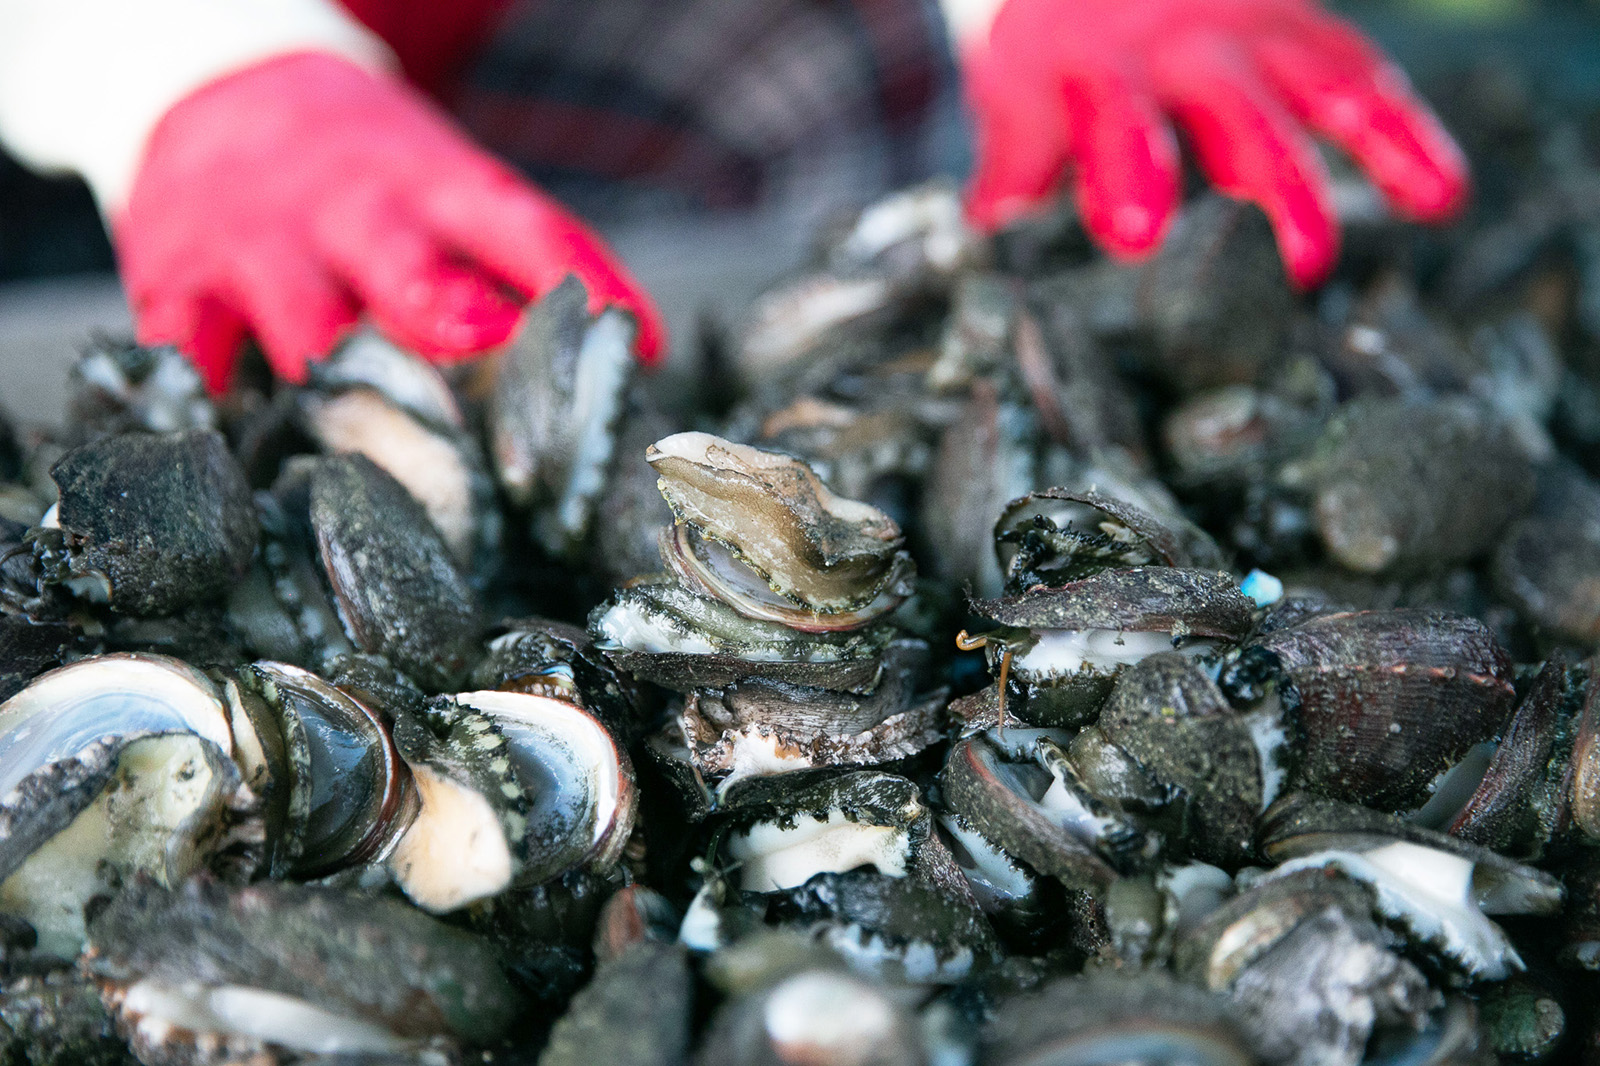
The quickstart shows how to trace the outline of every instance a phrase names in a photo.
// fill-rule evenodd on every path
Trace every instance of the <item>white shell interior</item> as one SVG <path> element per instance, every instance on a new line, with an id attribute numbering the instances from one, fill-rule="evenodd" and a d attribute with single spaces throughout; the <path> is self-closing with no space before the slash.
<path id="1" fill-rule="evenodd" d="M 1520 957 L 1498 926 L 1484 915 L 1472 897 L 1474 863 L 1465 857 L 1406 841 L 1397 841 L 1363 851 L 1333 850 L 1316 852 L 1281 864 L 1267 876 L 1276 879 L 1304 869 L 1335 868 L 1354 879 L 1367 883 L 1376 891 L 1380 911 L 1402 923 L 1411 933 L 1457 962 L 1474 978 L 1497 981 L 1525 967 Z"/>
<path id="2" fill-rule="evenodd" d="M 477 791 L 447 779 L 423 765 L 410 766 L 420 802 L 418 814 L 385 861 L 406 896 L 423 908 L 436 913 L 448 912 L 498 893 L 509 885 L 513 872 L 512 854 L 500 822 L 491 806 Z"/>
<path id="3" fill-rule="evenodd" d="M 770 822 L 759 823 L 732 837 L 728 845 L 730 856 L 740 862 L 741 887 L 747 891 L 768 892 L 799 886 L 818 873 L 839 873 L 870 865 L 882 874 L 899 877 L 906 875 L 910 844 L 905 830 L 894 827 L 862 824 L 848 820 L 841 811 L 832 811 L 825 820 L 807 814 L 794 817 L 792 829 Z"/>
<path id="4" fill-rule="evenodd" d="M 1106 671 L 1135 663 L 1153 654 L 1173 651 L 1192 656 L 1200 656 L 1213 650 L 1213 644 L 1204 640 L 1186 641 L 1180 646 L 1174 646 L 1174 634 L 1167 631 L 1122 631 L 1110 629 L 1048 630 L 1040 632 L 1036 644 L 1013 659 L 1012 671 L 1022 679 L 1047 680 L 1070 677 L 1087 668 L 1097 671 Z"/>
<path id="5" fill-rule="evenodd" d="M 619 812 L 624 786 L 624 770 L 620 754 L 609 732 L 587 712 L 567 702 L 533 694 L 495 691 L 478 691 L 456 695 L 456 702 L 492 716 L 506 737 L 531 803 L 528 819 L 535 824 L 563 824 L 584 835 L 583 848 L 598 846 L 608 834 Z"/>
<path id="6" fill-rule="evenodd" d="M 208 679 L 188 665 L 165 656 L 118 654 L 86 659 L 44 674 L 0 706 L 0 798 L 10 795 L 26 777 L 41 768 L 77 754 L 102 737 L 148 732 L 188 732 L 211 742 L 221 751 L 231 753 L 233 745 L 227 714 Z"/>
<path id="7" fill-rule="evenodd" d="M 200 1034 L 215 1033 L 244 1038 L 298 1052 L 329 1055 L 402 1053 L 413 1047 L 413 1043 L 372 1022 L 341 1015 L 304 1000 L 273 991 L 237 985 L 167 984 L 147 978 L 130 985 L 123 994 L 122 1009 L 138 1018 L 135 1024 L 140 1039 L 158 1047 L 180 1030 Z"/>
<path id="8" fill-rule="evenodd" d="M 24 918 L 37 929 L 39 950 L 69 958 L 80 951 L 85 937 L 83 907 L 93 896 L 114 891 L 116 885 L 142 871 L 169 885 L 192 873 L 198 859 L 185 838 L 221 815 L 225 798 L 206 757 L 205 741 L 191 734 L 179 733 L 134 740 L 118 757 L 115 781 L 67 826 L 38 849 L 0 884 L 0 912 Z"/>

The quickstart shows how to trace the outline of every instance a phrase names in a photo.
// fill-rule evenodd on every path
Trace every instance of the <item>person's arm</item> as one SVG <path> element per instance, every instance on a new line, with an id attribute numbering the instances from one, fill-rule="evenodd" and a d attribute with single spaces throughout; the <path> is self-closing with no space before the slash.
<path id="1" fill-rule="evenodd" d="M 942 0 L 958 48 L 978 128 L 978 163 L 968 200 L 976 222 L 992 229 L 1039 207 L 1070 183 L 1087 231 L 1116 255 L 1141 256 L 1160 243 L 1177 205 L 1181 168 L 1173 124 L 1182 126 L 1202 172 L 1223 192 L 1254 201 L 1268 213 L 1291 278 L 1304 287 L 1323 281 L 1337 258 L 1338 234 L 1325 174 L 1308 134 L 1323 136 L 1352 154 L 1401 217 L 1422 221 L 1448 220 L 1465 202 L 1469 181 L 1463 155 L 1397 69 L 1354 29 L 1305 0 Z"/>
<path id="2" fill-rule="evenodd" d="M 217 78 L 286 52 L 317 50 L 378 72 L 392 68 L 395 62 L 384 44 L 330 0 L 0 0 L 0 141 L 22 161 L 41 171 L 74 172 L 85 177 L 108 220 L 125 207 L 143 148 L 158 121 L 181 99 Z"/>
<path id="3" fill-rule="evenodd" d="M 362 319 L 430 359 L 461 358 L 502 344 L 514 328 L 524 299 L 541 295 L 571 272 L 585 281 L 594 307 L 619 303 L 640 318 L 640 357 L 656 358 L 665 342 L 655 307 L 611 253 L 572 215 L 471 143 L 447 116 L 389 72 L 385 47 L 327 0 L 0 0 L 0 139 L 33 166 L 79 171 L 89 180 L 108 219 L 141 343 L 174 343 L 198 364 L 212 389 L 225 388 L 242 340 L 253 335 L 277 374 L 295 382 Z"/>

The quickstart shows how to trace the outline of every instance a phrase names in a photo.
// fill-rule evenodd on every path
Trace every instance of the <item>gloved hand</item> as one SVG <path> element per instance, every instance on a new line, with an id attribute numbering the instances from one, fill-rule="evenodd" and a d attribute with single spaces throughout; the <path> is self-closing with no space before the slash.
<path id="1" fill-rule="evenodd" d="M 1270 218 L 1291 279 L 1305 287 L 1325 279 L 1337 256 L 1338 236 L 1324 170 L 1305 129 L 1341 145 L 1364 168 L 1398 214 L 1417 221 L 1441 221 L 1456 212 L 1467 197 L 1467 171 L 1460 151 L 1400 73 L 1359 34 L 1308 0 L 1005 0 L 986 40 L 981 35 L 964 48 L 967 85 L 979 122 L 979 160 L 968 206 L 976 222 L 993 229 L 1040 205 L 1070 175 L 1085 228 L 1114 254 L 1136 257 L 1158 245 L 1179 199 L 1180 161 L 1171 122 L 1181 125 L 1202 171 L 1222 192 L 1257 202 Z"/>
<path id="2" fill-rule="evenodd" d="M 599 239 L 569 213 L 466 140 L 445 117 L 412 91 L 332 55 L 305 52 L 277 57 L 207 84 L 168 111 L 150 137 L 125 210 L 113 222 L 115 240 L 141 343 L 173 343 L 195 360 L 213 391 L 225 388 L 244 335 L 255 335 L 276 375 L 303 382 L 307 363 L 324 355 L 363 313 L 395 342 L 437 361 L 461 358 L 505 342 L 516 322 L 521 301 L 547 292 L 570 271 L 586 282 L 594 308 L 618 303 L 639 317 L 639 357 L 652 363 L 662 352 L 663 326 L 651 301 Z"/>

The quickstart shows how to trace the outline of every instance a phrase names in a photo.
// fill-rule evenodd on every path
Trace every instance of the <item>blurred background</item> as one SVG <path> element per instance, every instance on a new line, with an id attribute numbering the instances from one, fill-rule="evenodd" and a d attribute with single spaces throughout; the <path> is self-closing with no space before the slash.
<path id="1" fill-rule="evenodd" d="M 88 191 L 80 181 L 32 175 L 0 150 L 0 366 L 0 405 L 25 421 L 52 422 L 60 417 L 65 373 L 81 344 L 94 332 L 128 333 L 132 327 L 113 269 L 112 251 Z M 1351 0 L 1328 5 L 1361 26 L 1397 59 L 1450 125 L 1463 93 L 1486 84 L 1573 116 L 1600 114 L 1600 0 Z M 614 210 L 592 204 L 580 205 L 662 303 L 675 334 L 676 351 L 665 385 L 687 388 L 701 324 L 732 312 L 803 256 L 816 220 L 808 211 L 725 212 L 711 217 L 671 209 L 650 211 L 650 200 L 636 197 Z M 822 209 L 852 198 L 865 203 L 882 191 L 858 161 L 859 144 L 810 160 L 801 200 Z M 960 170 L 966 157 L 963 124 L 954 101 L 949 101 L 948 116 L 924 150 L 936 169 Z M 1481 163 L 1513 145 L 1497 143 L 1493 130 L 1464 144 L 1478 168 L 1480 202 L 1502 202 Z"/>

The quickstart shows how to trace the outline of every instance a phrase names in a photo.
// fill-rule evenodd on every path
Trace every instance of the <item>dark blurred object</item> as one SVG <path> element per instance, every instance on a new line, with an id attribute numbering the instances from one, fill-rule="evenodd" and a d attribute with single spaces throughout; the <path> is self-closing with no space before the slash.
<path id="1" fill-rule="evenodd" d="M 101 219 L 86 185 L 76 178 L 43 178 L 27 170 L 5 153 L 0 151 L 0 283 L 31 278 L 113 270 L 115 261 Z"/>

